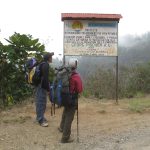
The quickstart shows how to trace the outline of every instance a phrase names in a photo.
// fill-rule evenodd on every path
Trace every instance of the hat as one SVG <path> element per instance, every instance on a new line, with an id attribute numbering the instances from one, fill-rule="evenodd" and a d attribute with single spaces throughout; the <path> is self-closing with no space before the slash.
<path id="1" fill-rule="evenodd" d="M 43 56 L 43 58 L 45 61 L 49 61 L 47 60 L 54 55 L 54 52 L 49 52 L 47 53 Z"/>
<path id="2" fill-rule="evenodd" d="M 68 63 L 69 67 L 74 68 L 74 69 L 78 67 L 77 66 L 78 60 L 76 58 L 73 58 L 69 59 Z"/>

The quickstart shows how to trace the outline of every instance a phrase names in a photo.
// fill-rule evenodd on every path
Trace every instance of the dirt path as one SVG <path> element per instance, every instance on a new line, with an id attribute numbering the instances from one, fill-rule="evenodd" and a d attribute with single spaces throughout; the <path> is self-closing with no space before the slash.
<path id="1" fill-rule="evenodd" d="M 34 112 L 34 104 L 29 104 L 25 106 L 19 106 L 8 111 L 1 112 L 0 117 L 0 150 L 150 150 L 150 112 L 148 111 L 142 114 L 130 112 L 126 103 L 127 102 L 120 102 L 120 105 L 115 105 L 113 101 L 103 102 L 99 102 L 94 100 L 88 99 L 82 99 L 79 109 L 80 115 L 80 143 L 75 142 L 71 144 L 60 144 L 61 134 L 57 130 L 59 123 L 62 111 L 62 109 L 56 109 L 56 116 L 52 117 L 50 115 L 50 107 L 48 106 L 46 114 L 49 124 L 49 128 L 43 128 L 34 122 L 35 115 Z M 72 135 L 76 140 L 76 116 L 73 124 L 72 131 Z"/>

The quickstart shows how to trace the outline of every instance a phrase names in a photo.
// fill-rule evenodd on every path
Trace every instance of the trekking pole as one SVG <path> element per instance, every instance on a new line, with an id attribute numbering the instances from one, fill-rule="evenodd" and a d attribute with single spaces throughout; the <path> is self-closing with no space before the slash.
<path id="1" fill-rule="evenodd" d="M 54 105 L 54 116 L 55 114 L 55 101 L 53 105 Z"/>
<path id="2" fill-rule="evenodd" d="M 50 103 L 51 103 L 51 116 L 53 116 L 53 107 L 52 98 L 53 100 L 52 93 L 52 88 L 51 84 L 49 84 L 49 88 L 50 90 L 48 95 Z"/>
<path id="3" fill-rule="evenodd" d="M 53 116 L 53 106 L 51 102 L 51 116 Z"/>
<path id="4" fill-rule="evenodd" d="M 51 116 L 53 116 L 53 102 L 52 104 L 50 96 L 49 94 L 49 99 L 51 103 Z"/>
<path id="5" fill-rule="evenodd" d="M 77 141 L 79 144 L 79 117 L 78 104 L 78 99 L 77 101 Z"/>

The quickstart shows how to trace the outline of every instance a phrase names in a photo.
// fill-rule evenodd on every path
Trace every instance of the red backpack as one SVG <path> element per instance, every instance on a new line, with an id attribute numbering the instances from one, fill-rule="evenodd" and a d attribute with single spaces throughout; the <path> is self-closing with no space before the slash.
<path id="1" fill-rule="evenodd" d="M 83 86 L 81 78 L 79 74 L 75 72 L 73 73 L 72 74 L 70 80 L 70 93 L 81 93 L 83 90 Z"/>

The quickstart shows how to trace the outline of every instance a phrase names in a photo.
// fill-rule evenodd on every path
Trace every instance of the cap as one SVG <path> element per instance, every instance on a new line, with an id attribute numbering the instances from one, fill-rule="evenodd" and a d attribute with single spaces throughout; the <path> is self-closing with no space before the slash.
<path id="1" fill-rule="evenodd" d="M 69 59 L 68 63 L 69 67 L 74 68 L 74 69 L 78 67 L 77 66 L 78 60 L 76 58 L 73 58 Z"/>
<path id="2" fill-rule="evenodd" d="M 43 58 L 45 61 L 49 61 L 47 60 L 54 55 L 54 52 L 49 52 L 47 53 L 43 56 Z"/>

